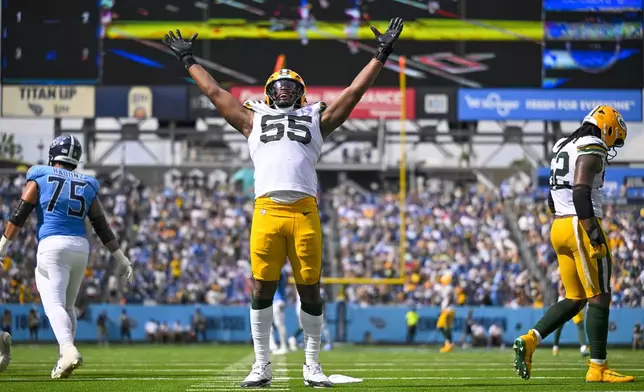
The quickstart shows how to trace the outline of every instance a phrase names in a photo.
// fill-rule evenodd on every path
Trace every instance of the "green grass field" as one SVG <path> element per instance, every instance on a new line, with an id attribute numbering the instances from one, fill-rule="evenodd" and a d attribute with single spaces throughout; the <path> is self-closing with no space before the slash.
<path id="1" fill-rule="evenodd" d="M 437 347 L 413 348 L 344 346 L 322 354 L 322 363 L 327 375 L 341 374 L 365 379 L 362 383 L 339 385 L 335 388 L 350 391 L 420 391 L 479 392 L 483 391 L 532 392 L 644 390 L 642 381 L 626 384 L 586 384 L 584 380 L 586 364 L 576 349 L 562 350 L 558 357 L 552 357 L 550 347 L 545 347 L 536 353 L 532 380 L 525 381 L 518 378 L 512 368 L 512 350 L 458 349 L 448 354 L 439 354 Z M 54 345 L 14 345 L 13 360 L 8 372 L 0 374 L 0 392 L 27 391 L 111 391 L 115 392 L 146 391 L 173 391 L 198 392 L 239 390 L 239 382 L 246 376 L 253 359 L 251 346 L 212 345 L 162 346 L 79 346 L 86 364 L 67 380 L 50 380 L 49 375 L 58 351 Z M 301 383 L 303 351 L 272 358 L 274 375 L 273 384 L 269 391 L 295 391 L 308 389 Z M 611 364 L 616 370 L 644 378 L 644 351 L 616 350 L 609 350 Z"/>

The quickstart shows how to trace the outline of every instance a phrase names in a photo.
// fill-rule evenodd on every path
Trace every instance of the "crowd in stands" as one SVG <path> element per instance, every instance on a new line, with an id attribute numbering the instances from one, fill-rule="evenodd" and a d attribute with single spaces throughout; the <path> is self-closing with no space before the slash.
<path id="1" fill-rule="evenodd" d="M 386 278 L 405 276 L 405 284 L 394 286 L 375 284 L 348 285 L 342 293 L 349 302 L 365 306 L 378 303 L 411 303 L 439 306 L 447 287 L 454 295 L 456 304 L 478 306 L 543 306 L 543 291 L 554 289 L 559 279 L 556 262 L 549 243 L 549 213 L 542 202 L 520 206 L 519 225 L 553 287 L 547 289 L 525 266 L 503 210 L 503 203 L 493 194 L 476 185 L 461 187 L 443 184 L 409 194 L 406 203 L 405 259 L 400 262 L 400 204 L 396 193 L 367 191 L 344 184 L 321 196 L 326 202 L 321 204 L 326 243 L 325 271 L 336 268 L 343 277 Z M 102 179 L 101 199 L 110 216 L 110 221 L 134 265 L 136 282 L 128 288 L 115 276 L 112 258 L 95 236 L 91 234 L 92 252 L 78 302 L 80 307 L 92 302 L 245 304 L 250 300 L 251 289 L 248 241 L 253 207 L 252 194 L 213 188 L 193 179 L 178 179 L 169 187 L 147 187 L 129 180 Z M 619 306 L 642 306 L 642 288 L 644 281 L 641 256 L 643 220 L 637 211 L 609 208 L 605 222 L 614 251 L 614 303 Z M 30 303 L 39 301 L 34 279 L 36 246 L 34 213 L 17 240 L 13 243 L 0 271 L 0 302 Z M 7 221 L 24 185 L 24 176 L 0 177 L 0 220 Z"/>
<path id="2" fill-rule="evenodd" d="M 644 209 L 629 204 L 625 205 L 606 205 L 604 211 L 605 215 L 602 221 L 603 228 L 612 251 L 612 270 L 611 283 L 613 290 L 612 305 L 616 307 L 644 307 Z M 558 285 L 560 278 L 556 255 L 550 245 L 550 222 L 552 215 L 545 203 L 528 203 L 517 206 L 520 212 L 519 226 L 531 248 L 537 256 L 537 260 L 541 268 L 546 271 L 546 275 L 554 290 Z"/>

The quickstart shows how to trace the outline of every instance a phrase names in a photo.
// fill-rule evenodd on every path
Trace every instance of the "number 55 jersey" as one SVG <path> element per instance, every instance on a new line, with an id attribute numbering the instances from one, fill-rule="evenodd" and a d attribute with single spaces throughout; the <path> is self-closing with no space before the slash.
<path id="1" fill-rule="evenodd" d="M 597 218 L 603 218 L 601 187 L 602 187 L 604 182 L 605 164 L 608 152 L 608 148 L 604 142 L 599 138 L 594 136 L 583 136 L 576 140 L 573 140 L 562 146 L 563 143 L 567 138 L 560 139 L 553 147 L 554 156 L 551 162 L 550 188 L 557 216 L 576 215 L 576 212 L 573 201 L 572 188 L 574 184 L 574 176 L 577 158 L 582 155 L 596 155 L 600 157 L 602 161 L 602 169 L 595 176 L 593 180 L 591 195 L 594 213 Z"/>
<path id="2" fill-rule="evenodd" d="M 90 176 L 61 168 L 41 165 L 37 165 L 30 168 L 26 177 L 27 181 L 36 181 L 39 191 L 39 200 L 36 208 L 38 219 L 37 236 L 39 242 L 50 236 L 57 236 L 86 237 L 85 218 L 99 190 L 99 184 L 97 180 Z"/>
<path id="3" fill-rule="evenodd" d="M 316 197 L 318 187 L 315 166 L 321 153 L 323 139 L 320 128 L 320 116 L 326 107 L 326 103 L 320 102 L 300 108 L 289 110 L 275 109 L 260 101 L 246 101 L 244 106 L 254 112 L 253 127 L 248 139 L 250 155 L 254 165 L 255 197 L 268 196 L 275 192 L 299 192 Z"/>

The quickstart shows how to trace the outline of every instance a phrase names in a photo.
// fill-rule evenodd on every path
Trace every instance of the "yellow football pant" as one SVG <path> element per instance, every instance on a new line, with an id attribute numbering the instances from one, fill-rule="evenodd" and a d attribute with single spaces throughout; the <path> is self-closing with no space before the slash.
<path id="1" fill-rule="evenodd" d="M 587 299 L 601 294 L 610 292 L 610 279 L 612 264 L 611 251 L 607 244 L 607 256 L 601 259 L 591 259 L 589 255 L 591 248 L 590 241 L 584 229 L 575 215 L 570 217 L 556 218 L 551 226 L 551 241 L 557 256 L 561 277 L 565 290 L 567 299 Z M 602 223 L 598 220 L 600 227 Z"/>
<path id="2" fill-rule="evenodd" d="M 252 222 L 250 240 L 250 254 L 253 277 L 258 280 L 271 281 L 279 280 L 281 271 L 287 256 L 291 264 L 294 278 L 297 284 L 310 285 L 317 283 L 320 279 L 322 260 L 322 231 L 316 199 L 312 197 L 307 197 L 290 204 L 282 204 L 275 202 L 268 198 L 258 198 L 255 202 L 255 208 Z"/>

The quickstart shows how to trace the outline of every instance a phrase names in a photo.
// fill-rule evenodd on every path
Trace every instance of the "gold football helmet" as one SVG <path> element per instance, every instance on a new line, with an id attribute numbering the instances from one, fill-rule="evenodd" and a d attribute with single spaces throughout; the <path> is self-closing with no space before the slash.
<path id="1" fill-rule="evenodd" d="M 270 76 L 265 85 L 265 101 L 267 105 L 280 108 L 297 107 L 302 107 L 306 105 L 306 87 L 304 82 L 300 75 L 293 71 L 288 69 L 281 69 Z"/>
<path id="2" fill-rule="evenodd" d="M 609 148 L 616 147 L 621 147 L 624 145 L 627 134 L 627 126 L 622 116 L 618 111 L 611 107 L 606 105 L 599 105 L 594 109 L 584 118 L 583 123 L 589 123 L 598 127 L 601 132 L 601 138 Z"/>

